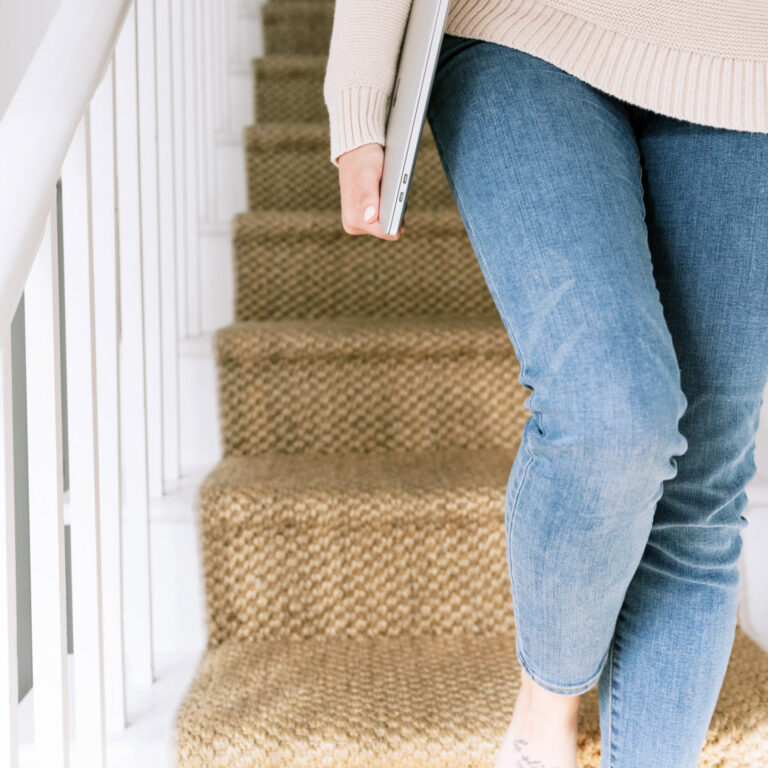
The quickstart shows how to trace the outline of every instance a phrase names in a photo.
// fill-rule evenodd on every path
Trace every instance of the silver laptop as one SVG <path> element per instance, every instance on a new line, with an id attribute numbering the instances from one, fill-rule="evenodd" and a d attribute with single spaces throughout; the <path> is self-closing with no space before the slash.
<path id="1" fill-rule="evenodd" d="M 450 0 L 412 0 L 398 61 L 396 78 L 390 102 L 386 126 L 383 169 L 380 189 L 379 224 L 387 235 L 395 235 L 400 227 L 405 210 L 419 144 L 422 133 L 438 58 L 447 21 Z"/>

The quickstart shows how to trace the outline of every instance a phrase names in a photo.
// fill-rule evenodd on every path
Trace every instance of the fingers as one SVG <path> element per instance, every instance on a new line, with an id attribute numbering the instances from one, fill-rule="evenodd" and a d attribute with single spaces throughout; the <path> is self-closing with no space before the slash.
<path id="1" fill-rule="evenodd" d="M 380 211 L 380 185 L 383 166 L 383 147 L 377 143 L 369 143 L 341 155 L 338 160 L 342 215 L 342 225 L 346 233 L 354 235 L 367 234 L 386 240 L 399 240 L 404 228 L 403 222 L 395 235 L 389 235 L 384 232 L 379 221 Z"/>

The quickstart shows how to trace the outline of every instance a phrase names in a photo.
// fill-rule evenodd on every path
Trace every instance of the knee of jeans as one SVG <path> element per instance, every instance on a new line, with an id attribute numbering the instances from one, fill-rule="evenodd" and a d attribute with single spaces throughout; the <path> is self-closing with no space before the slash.
<path id="1" fill-rule="evenodd" d="M 741 530 L 746 524 L 746 520 L 742 515 L 726 524 L 710 525 L 706 523 L 692 525 L 689 520 L 682 519 L 676 523 L 653 524 L 649 538 L 651 546 L 647 555 L 648 563 L 659 571 L 684 576 L 690 581 L 718 582 L 722 586 L 739 584 L 739 562 L 743 546 Z"/>
<path id="2" fill-rule="evenodd" d="M 672 458 L 680 456 L 687 450 L 688 444 L 678 425 L 687 405 L 687 400 L 674 376 L 658 375 L 633 375 L 632 371 L 615 370 L 604 376 L 600 387 L 582 387 L 570 404 L 558 409 L 562 417 L 554 420 L 544 415 L 546 437 L 554 445 L 574 447 L 583 462 L 591 462 L 604 472 L 619 473 L 658 472 L 661 480 L 673 477 L 677 467 Z"/>

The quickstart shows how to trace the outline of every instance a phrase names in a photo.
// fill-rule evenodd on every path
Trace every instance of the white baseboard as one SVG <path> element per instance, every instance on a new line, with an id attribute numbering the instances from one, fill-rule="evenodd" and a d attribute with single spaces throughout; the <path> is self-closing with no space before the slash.
<path id="1" fill-rule="evenodd" d="M 214 219 L 220 221 L 230 221 L 235 214 L 245 211 L 248 205 L 247 196 L 246 158 L 243 144 L 242 131 L 219 132 L 216 136 L 224 141 L 217 141 L 215 146 L 216 194 L 217 203 Z"/>
<path id="2" fill-rule="evenodd" d="M 151 501 L 150 510 L 154 646 L 156 654 L 198 652 L 204 649 L 206 641 L 204 584 L 202 575 L 199 530 L 199 495 L 200 487 L 207 474 L 215 467 L 215 461 L 184 474 L 177 482 L 176 487 L 162 498 Z"/>
<path id="3" fill-rule="evenodd" d="M 246 3 L 247 7 L 241 7 L 236 28 L 237 37 L 234 47 L 236 54 L 230 61 L 237 65 L 247 64 L 249 59 L 264 56 L 264 43 L 261 6 L 263 2 Z"/>
<path id="4" fill-rule="evenodd" d="M 209 333 L 196 338 L 181 342 L 179 363 L 180 381 L 180 411 L 181 451 L 180 456 L 182 475 L 194 474 L 202 468 L 215 465 L 222 456 L 218 414 L 218 392 L 217 373 L 213 349 L 213 335 Z"/>
<path id="5" fill-rule="evenodd" d="M 107 764 L 112 768 L 173 768 L 177 765 L 176 756 L 175 721 L 178 707 L 195 673 L 200 657 L 199 652 L 158 654 L 156 661 L 156 681 L 152 687 L 135 687 L 127 689 L 128 724 L 124 731 L 107 733 Z M 21 702 L 19 708 L 19 768 L 40 768 L 33 741 L 34 722 L 34 689 Z M 70 752 L 70 765 L 77 766 L 84 764 L 76 736 L 75 717 L 70 717 L 70 732 L 72 740 Z M 74 681 L 74 657 L 69 656 L 69 681 Z M 74 712 L 73 685 L 70 685 L 70 712 Z"/>
<path id="6" fill-rule="evenodd" d="M 234 272 L 231 223 L 202 226 L 200 235 L 201 315 L 202 330 L 204 334 L 211 334 L 219 328 L 234 322 Z"/>
<path id="7" fill-rule="evenodd" d="M 151 521 L 151 533 L 152 603 L 153 636 L 156 655 L 203 652 L 206 642 L 206 627 L 204 585 L 202 572 L 198 525 L 196 521 Z"/>
<path id="8" fill-rule="evenodd" d="M 227 79 L 231 104 L 230 124 L 228 127 L 236 132 L 241 136 L 244 128 L 254 122 L 255 111 L 253 73 L 252 63 L 250 61 L 247 66 L 234 67 L 230 69 Z"/>

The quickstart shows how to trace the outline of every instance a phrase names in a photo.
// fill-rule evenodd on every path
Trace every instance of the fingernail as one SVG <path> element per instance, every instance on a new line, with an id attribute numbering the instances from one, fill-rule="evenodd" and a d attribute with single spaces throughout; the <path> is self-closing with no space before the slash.
<path id="1" fill-rule="evenodd" d="M 365 210 L 364 215 L 364 219 L 366 222 L 370 221 L 373 217 L 375 213 L 375 206 L 368 206 Z"/>

